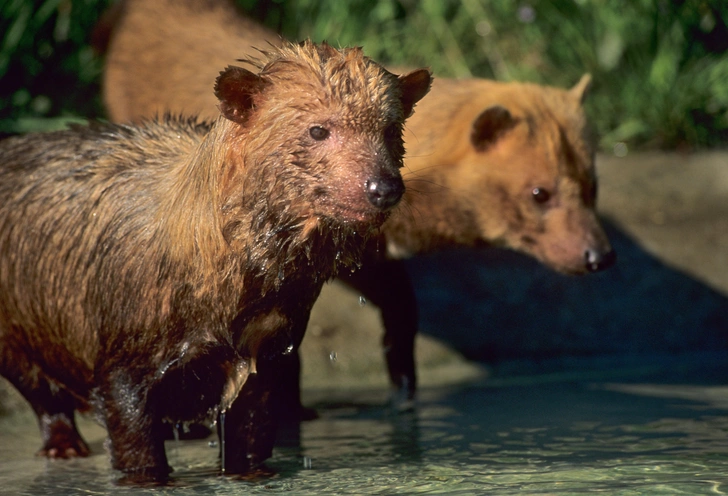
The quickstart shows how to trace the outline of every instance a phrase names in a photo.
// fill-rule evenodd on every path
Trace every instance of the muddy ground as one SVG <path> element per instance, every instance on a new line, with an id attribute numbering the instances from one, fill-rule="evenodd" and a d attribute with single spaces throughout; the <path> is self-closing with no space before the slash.
<path id="1" fill-rule="evenodd" d="M 422 386 L 439 385 L 502 374 L 569 369 L 578 372 L 619 362 L 654 363 L 675 354 L 712 352 L 725 353 L 728 348 L 728 152 L 711 152 L 687 155 L 656 153 L 630 153 L 626 157 L 598 156 L 597 166 L 600 183 L 599 209 L 619 258 L 617 266 L 605 272 L 579 278 L 557 275 L 528 258 L 505 250 L 456 250 L 411 260 L 407 263 L 417 289 L 422 333 L 418 340 L 418 371 Z M 361 305 L 357 294 L 335 283 L 327 287 L 314 310 L 303 348 L 304 388 L 387 387 L 380 346 L 381 327 L 377 309 L 371 304 Z M 0 384 L 0 411 L 11 409 L 19 403 L 17 397 Z"/>

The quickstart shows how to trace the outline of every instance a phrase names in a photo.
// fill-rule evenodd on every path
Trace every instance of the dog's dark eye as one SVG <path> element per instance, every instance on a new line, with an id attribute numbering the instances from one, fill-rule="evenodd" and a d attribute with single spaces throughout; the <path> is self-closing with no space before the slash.
<path id="1" fill-rule="evenodd" d="M 548 202 L 551 197 L 551 195 L 549 191 L 543 188 L 539 187 L 535 187 L 532 191 L 532 195 L 535 202 L 541 204 Z"/>
<path id="2" fill-rule="evenodd" d="M 314 140 L 319 141 L 325 140 L 330 134 L 328 130 L 320 126 L 312 126 L 309 131 L 310 135 Z"/>

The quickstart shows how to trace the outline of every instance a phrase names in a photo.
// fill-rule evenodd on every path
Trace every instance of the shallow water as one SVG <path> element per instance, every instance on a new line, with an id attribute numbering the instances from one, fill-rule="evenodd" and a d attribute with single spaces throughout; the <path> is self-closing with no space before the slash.
<path id="1" fill-rule="evenodd" d="M 283 432 L 273 458 L 267 464 L 272 474 L 246 480 L 218 475 L 217 448 L 210 446 L 210 440 L 167 442 L 167 454 L 175 470 L 169 486 L 152 488 L 130 488 L 117 485 L 118 474 L 111 470 L 103 448 L 104 430 L 84 419 L 80 427 L 95 454 L 87 459 L 50 461 L 32 456 L 40 443 L 34 420 L 27 414 L 0 418 L 0 493 L 17 495 L 124 494 L 401 494 L 570 494 L 602 493 L 622 495 L 643 494 L 728 494 L 728 388 L 725 384 L 728 366 L 703 362 L 695 366 L 646 371 L 610 370 L 592 374 L 556 374 L 496 378 L 482 384 L 448 391 L 422 390 L 416 412 L 398 415 L 381 406 L 386 393 L 307 393 L 306 402 L 318 408 L 320 418 Z"/>

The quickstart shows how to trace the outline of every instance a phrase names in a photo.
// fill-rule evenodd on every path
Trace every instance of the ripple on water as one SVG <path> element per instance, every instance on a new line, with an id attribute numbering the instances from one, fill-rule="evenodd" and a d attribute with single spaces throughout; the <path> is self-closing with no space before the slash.
<path id="1" fill-rule="evenodd" d="M 335 494 L 576 494 L 599 492 L 621 495 L 640 494 L 728 494 L 728 418 L 721 409 L 694 410 L 672 399 L 637 400 L 630 395 L 584 388 L 585 394 L 574 394 L 573 385 L 563 385 L 543 392 L 538 415 L 523 415 L 523 386 L 495 405 L 491 396 L 502 391 L 474 388 L 442 395 L 430 395 L 413 414 L 397 415 L 378 405 L 354 402 L 319 407 L 320 419 L 305 423 L 281 443 L 268 465 L 272 473 L 246 478 L 219 476 L 218 445 L 209 446 L 214 437 L 205 440 L 169 442 L 167 452 L 175 474 L 166 488 L 128 488 L 115 485 L 118 475 L 109 468 L 108 455 L 103 451 L 104 431 L 88 420 L 79 423 L 95 454 L 87 459 L 50 461 L 32 456 L 40 443 L 35 422 L 30 414 L 0 418 L 0 489 L 14 495 L 118 494 L 193 495 L 207 493 L 225 495 L 286 493 L 306 495 Z M 606 404 L 618 415 L 604 414 Z"/>

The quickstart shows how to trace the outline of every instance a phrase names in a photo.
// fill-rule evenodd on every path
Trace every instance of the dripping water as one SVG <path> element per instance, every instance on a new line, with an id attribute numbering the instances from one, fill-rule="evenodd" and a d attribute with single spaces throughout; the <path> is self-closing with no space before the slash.
<path id="1" fill-rule="evenodd" d="M 220 434 L 221 458 L 221 468 L 222 474 L 226 474 L 226 469 L 225 450 L 226 446 L 225 425 L 225 416 L 227 412 L 223 411 L 219 414 Z"/>
<path id="2" fill-rule="evenodd" d="M 172 424 L 172 428 L 174 440 L 174 453 L 176 458 L 179 459 L 180 455 L 179 453 L 180 445 L 180 425 L 181 424 L 177 423 Z"/>

